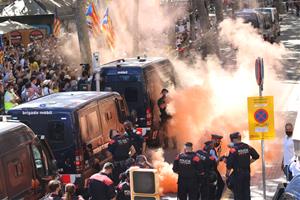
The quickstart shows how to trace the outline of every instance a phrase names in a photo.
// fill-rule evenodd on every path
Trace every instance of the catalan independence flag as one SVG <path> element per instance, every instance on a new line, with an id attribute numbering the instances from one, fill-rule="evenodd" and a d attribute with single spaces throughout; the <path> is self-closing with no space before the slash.
<path id="1" fill-rule="evenodd" d="M 58 16 L 58 14 L 57 7 L 55 7 L 54 19 L 53 30 L 53 34 L 55 37 L 59 37 L 60 36 L 61 22 Z"/>
<path id="2" fill-rule="evenodd" d="M 97 13 L 98 13 L 96 7 L 93 2 L 88 6 L 86 14 L 87 19 L 87 23 L 91 32 L 92 32 L 94 36 L 96 36 L 100 35 L 101 31 L 100 26 L 100 19 Z"/>
<path id="3" fill-rule="evenodd" d="M 115 47 L 115 35 L 111 19 L 109 16 L 109 12 L 108 7 L 105 12 L 105 14 L 101 22 L 101 30 L 104 34 L 106 38 L 106 41 L 112 51 L 114 51 Z"/>

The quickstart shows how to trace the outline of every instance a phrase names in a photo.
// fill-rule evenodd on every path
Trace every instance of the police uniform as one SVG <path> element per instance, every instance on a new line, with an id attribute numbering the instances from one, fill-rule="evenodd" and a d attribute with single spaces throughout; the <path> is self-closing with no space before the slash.
<path id="1" fill-rule="evenodd" d="M 185 152 L 187 153 L 182 153 L 178 155 L 174 161 L 173 166 L 173 171 L 178 174 L 178 196 L 179 200 L 187 200 L 187 198 L 190 200 L 197 200 L 198 196 L 198 194 L 199 172 L 203 171 L 203 167 L 201 163 L 200 162 L 200 158 L 193 152 Z M 190 143 L 185 145 L 191 145 L 192 146 Z"/>
<path id="2" fill-rule="evenodd" d="M 225 185 L 225 184 L 219 171 L 218 172 L 217 163 L 215 166 L 215 172 L 217 177 L 216 194 L 216 199 L 221 199 Z M 210 156 L 213 156 L 216 161 L 216 162 L 221 161 L 220 152 L 221 154 L 221 145 L 214 147 L 210 150 Z M 212 140 L 220 140 L 224 137 L 216 134 L 212 134 Z"/>
<path id="3" fill-rule="evenodd" d="M 201 200 L 209 200 L 214 199 L 216 188 L 215 184 L 216 180 L 216 174 L 214 169 L 215 169 L 216 162 L 214 158 L 215 157 L 209 156 L 209 154 L 206 150 L 206 148 L 203 149 L 205 150 L 198 150 L 196 153 L 196 154 L 200 159 L 203 164 L 204 170 L 202 174 L 200 174 L 200 178 L 199 182 L 200 186 L 200 192 L 199 196 L 201 197 Z M 207 141 L 209 142 L 205 142 L 206 147 L 211 144 L 211 141 Z"/>
<path id="4" fill-rule="evenodd" d="M 88 181 L 88 191 L 90 198 L 88 199 L 93 200 L 100 200 L 98 199 L 105 200 L 109 200 L 113 199 L 116 195 L 115 193 L 113 181 L 109 178 L 107 174 L 100 172 L 101 173 L 97 173 L 91 176 Z"/>
<path id="5" fill-rule="evenodd" d="M 227 169 L 229 170 L 233 169 L 233 187 L 234 199 L 237 200 L 249 200 L 251 199 L 250 190 L 250 169 L 251 159 L 257 160 L 259 157 L 259 155 L 254 148 L 242 142 L 238 142 L 240 143 L 235 143 L 233 147 L 230 149 L 230 153 L 227 160 Z M 232 134 L 229 136 L 233 139 L 240 137 L 240 134 L 237 132 Z"/>
<path id="6" fill-rule="evenodd" d="M 160 112 L 160 143 L 164 148 L 168 148 L 169 144 L 168 142 L 167 129 L 167 124 L 168 120 L 172 117 L 167 113 L 166 98 L 167 97 L 163 96 L 162 97 L 158 99 L 157 104 L 159 108 Z M 168 91 L 167 89 L 162 89 L 161 93 L 165 92 L 169 92 Z M 173 142 L 176 148 L 176 143 L 174 138 L 173 137 Z"/>
<path id="7" fill-rule="evenodd" d="M 145 142 L 143 137 L 142 135 L 138 135 L 136 129 L 135 131 L 134 129 L 130 131 L 126 131 L 126 135 L 131 139 L 131 142 L 134 147 L 136 151 L 136 155 L 141 155 L 143 150 L 143 143 Z"/>
<path id="8" fill-rule="evenodd" d="M 118 183 L 120 173 L 124 172 L 129 167 L 131 163 L 131 158 L 130 160 L 129 155 L 130 149 L 132 145 L 131 139 L 128 136 L 124 134 L 125 135 L 117 135 L 110 140 L 108 147 L 108 151 L 112 154 L 113 158 L 114 165 L 113 178 L 115 183 Z"/>

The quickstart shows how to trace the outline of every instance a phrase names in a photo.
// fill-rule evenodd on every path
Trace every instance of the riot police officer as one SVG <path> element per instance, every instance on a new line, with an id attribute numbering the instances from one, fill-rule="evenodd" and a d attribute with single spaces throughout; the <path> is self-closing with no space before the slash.
<path id="1" fill-rule="evenodd" d="M 216 161 L 215 170 L 217 177 L 216 194 L 215 199 L 221 199 L 223 192 L 225 184 L 219 171 L 218 170 L 217 165 L 218 167 L 219 162 L 223 161 L 224 157 L 225 156 L 221 156 L 221 150 L 222 152 L 221 145 L 221 141 L 223 138 L 224 137 L 216 134 L 212 134 L 211 136 L 212 140 L 211 140 L 213 144 L 213 148 L 210 151 L 210 156 L 214 157 L 215 161 Z"/>
<path id="2" fill-rule="evenodd" d="M 196 150 L 196 154 L 200 159 L 203 164 L 204 169 L 204 173 L 200 174 L 200 178 L 199 182 L 200 190 L 199 196 L 201 197 L 201 200 L 211 200 L 215 198 L 216 184 L 217 179 L 216 176 L 215 170 L 216 164 L 214 157 L 210 156 L 208 151 L 212 148 L 212 141 L 208 141 L 203 144 L 205 144 L 204 148 L 197 151 Z"/>
<path id="3" fill-rule="evenodd" d="M 128 121 L 124 122 L 124 127 L 127 135 L 131 140 L 132 144 L 134 147 L 136 151 L 136 155 L 138 155 L 145 154 L 146 148 L 146 143 L 142 135 L 139 135 L 135 129 L 134 130 L 132 122 Z"/>
<path id="4" fill-rule="evenodd" d="M 227 168 L 226 177 L 229 177 L 232 169 L 233 171 L 233 187 L 234 199 L 237 200 L 249 200 L 251 199 L 250 192 L 250 164 L 259 158 L 259 155 L 256 150 L 247 144 L 241 142 L 241 136 L 239 132 L 235 132 L 230 135 L 231 140 L 234 144 L 231 149 L 227 161 Z"/>
<path id="5" fill-rule="evenodd" d="M 132 158 L 131 160 L 130 156 L 135 154 L 135 150 L 132 144 L 131 140 L 126 134 L 122 134 L 114 130 L 113 129 L 110 133 L 110 135 L 111 139 L 108 146 L 109 157 L 112 157 L 114 166 L 113 177 L 114 183 L 118 184 L 119 180 L 119 177 L 120 173 L 124 172 L 132 163 Z"/>
<path id="6" fill-rule="evenodd" d="M 189 142 L 185 144 L 184 149 L 184 153 L 180 153 L 176 158 L 174 161 L 173 167 L 173 171 L 178 174 L 178 196 L 179 200 L 187 200 L 187 198 L 190 200 L 197 200 L 198 196 L 198 190 L 199 172 L 203 172 L 203 167 L 199 157 L 197 156 L 195 152 L 193 152 L 192 143 Z"/>

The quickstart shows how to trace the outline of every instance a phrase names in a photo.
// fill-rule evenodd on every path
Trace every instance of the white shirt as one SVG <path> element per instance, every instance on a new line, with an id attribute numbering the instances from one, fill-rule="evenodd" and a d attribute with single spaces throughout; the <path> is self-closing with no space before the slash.
<path id="1" fill-rule="evenodd" d="M 292 176 L 294 177 L 298 175 L 300 175 L 300 164 L 299 160 L 295 162 L 292 162 L 291 166 L 290 164 L 290 171 L 292 172 Z"/>
<path id="2" fill-rule="evenodd" d="M 283 146 L 284 144 L 284 153 L 283 151 L 284 159 L 284 166 L 289 165 L 293 162 L 294 162 L 295 158 L 294 142 L 293 141 L 292 137 L 285 136 Z"/>

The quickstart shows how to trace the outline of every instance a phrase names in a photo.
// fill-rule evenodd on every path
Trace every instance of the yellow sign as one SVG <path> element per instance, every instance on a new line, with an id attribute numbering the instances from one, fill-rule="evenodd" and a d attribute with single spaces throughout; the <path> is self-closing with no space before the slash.
<path id="1" fill-rule="evenodd" d="M 248 97 L 248 120 L 249 128 L 250 140 L 272 139 L 275 138 L 274 119 L 274 111 L 273 96 L 267 96 L 263 97 Z"/>

